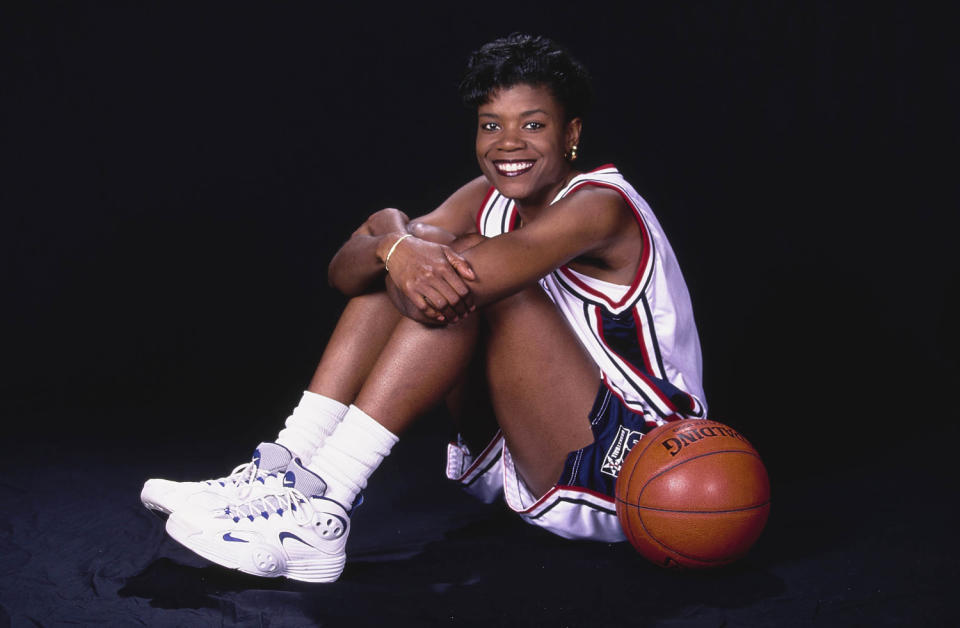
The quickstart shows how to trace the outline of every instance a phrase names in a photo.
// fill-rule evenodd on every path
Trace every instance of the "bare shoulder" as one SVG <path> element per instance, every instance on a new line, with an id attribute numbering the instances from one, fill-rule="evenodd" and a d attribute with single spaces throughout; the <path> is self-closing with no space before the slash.
<path id="1" fill-rule="evenodd" d="M 619 191 L 602 185 L 582 185 L 565 196 L 563 200 L 579 207 L 589 206 L 601 211 L 620 211 L 630 209 Z"/>
<path id="2" fill-rule="evenodd" d="M 643 250 L 643 238 L 632 207 L 618 190 L 599 185 L 586 185 L 572 192 L 564 200 L 570 199 L 571 214 L 589 215 L 589 220 L 584 220 L 587 239 L 593 239 L 593 246 L 584 250 L 582 255 L 572 261 L 572 265 L 576 270 L 611 283 L 628 284 L 632 281 Z"/>
<path id="3" fill-rule="evenodd" d="M 626 223 L 634 221 L 632 210 L 619 191 L 604 186 L 596 185 L 584 185 L 572 191 L 554 205 L 571 218 L 586 223 L 584 227 L 609 232 L 619 232 Z M 589 220 L 583 219 L 589 216 Z"/>
<path id="4" fill-rule="evenodd" d="M 438 209 L 450 206 L 473 212 L 477 211 L 489 191 L 491 185 L 485 176 L 481 175 L 463 185 L 442 203 Z"/>
<path id="5" fill-rule="evenodd" d="M 490 183 L 484 176 L 480 176 L 463 185 L 452 194 L 436 209 L 414 221 L 439 227 L 457 235 L 469 233 L 475 230 L 475 216 L 490 188 Z"/>

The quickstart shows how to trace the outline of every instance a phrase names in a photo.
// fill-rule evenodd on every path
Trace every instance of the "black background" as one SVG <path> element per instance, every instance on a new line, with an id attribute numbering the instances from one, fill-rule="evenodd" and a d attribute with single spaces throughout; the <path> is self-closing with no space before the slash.
<path id="1" fill-rule="evenodd" d="M 956 376 L 957 263 L 948 219 L 956 212 L 953 173 L 935 149 L 955 147 L 957 98 L 952 51 L 938 35 L 938 16 L 908 4 L 773 3 L 656 5 L 628 10 L 567 4 L 499 7 L 454 4 L 327 6 L 256 4 L 23 4 L 4 10 L 3 212 L 5 369 L 1 396 L 8 430 L 123 436 L 148 427 L 153 435 L 214 432 L 239 422 L 253 434 L 271 433 L 305 386 L 343 300 L 326 285 L 326 262 L 363 217 L 382 206 L 397 206 L 414 216 L 429 210 L 478 171 L 472 155 L 473 116 L 459 104 L 455 88 L 470 50 L 492 38 L 518 29 L 549 35 L 569 47 L 593 72 L 598 99 L 582 140 L 583 167 L 616 163 L 656 210 L 677 252 L 691 290 L 705 355 L 705 384 L 713 418 L 738 426 L 768 452 L 770 465 L 854 438 L 880 446 L 920 416 L 952 411 L 951 386 Z"/>
<path id="2" fill-rule="evenodd" d="M 329 257 L 371 211 L 393 205 L 413 215 L 428 211 L 478 171 L 473 156 L 473 119 L 455 92 L 468 53 L 485 41 L 517 30 L 545 34 L 568 46 L 593 72 L 597 99 L 580 144 L 583 168 L 614 162 L 653 207 L 672 241 L 692 293 L 704 354 L 705 385 L 711 417 L 737 427 L 758 446 L 776 484 L 814 474 L 849 475 L 866 463 L 893 471 L 948 445 L 956 433 L 958 270 L 955 239 L 957 115 L 956 55 L 944 31 L 945 18 L 910 2 L 841 3 L 817 2 L 602 4 L 472 4 L 86 3 L 4 4 L 0 20 L 3 119 L 0 128 L 4 347 L 0 400 L 6 441 L 67 452 L 73 442 L 95 442 L 100 456 L 130 445 L 172 448 L 183 442 L 206 443 L 229 463 L 258 440 L 272 438 L 306 384 L 344 300 L 325 283 Z M 420 433 L 447 433 L 441 420 L 428 418 Z"/>

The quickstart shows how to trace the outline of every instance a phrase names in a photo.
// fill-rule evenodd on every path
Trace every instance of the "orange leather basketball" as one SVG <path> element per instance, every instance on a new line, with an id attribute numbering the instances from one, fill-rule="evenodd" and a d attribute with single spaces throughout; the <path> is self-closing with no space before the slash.
<path id="1" fill-rule="evenodd" d="M 666 424 L 651 431 L 640 440 L 626 457 L 616 484 L 617 514 L 626 535 L 637 551 L 656 564 L 666 567 L 704 568 L 728 564 L 743 556 L 758 539 L 767 521 L 770 507 L 770 486 L 765 466 L 753 446 L 737 430 L 716 421 L 688 419 Z"/>

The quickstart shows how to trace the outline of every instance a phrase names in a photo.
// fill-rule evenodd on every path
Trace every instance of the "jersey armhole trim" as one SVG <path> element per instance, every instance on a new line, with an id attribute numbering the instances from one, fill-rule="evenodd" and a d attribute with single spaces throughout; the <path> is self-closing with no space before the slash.
<path id="1" fill-rule="evenodd" d="M 650 232 L 640 211 L 622 188 L 608 182 L 596 180 L 584 180 L 576 184 L 565 193 L 564 197 L 578 189 L 588 185 L 607 188 L 618 192 L 631 210 L 640 227 L 643 249 L 636 273 L 628 291 L 619 300 L 614 301 L 606 295 L 588 285 L 580 279 L 565 265 L 558 268 L 556 272 L 562 273 L 563 277 L 581 291 L 594 299 L 599 299 L 608 305 L 610 310 L 615 313 L 619 313 L 631 306 L 644 288 L 652 275 L 653 246 Z"/>

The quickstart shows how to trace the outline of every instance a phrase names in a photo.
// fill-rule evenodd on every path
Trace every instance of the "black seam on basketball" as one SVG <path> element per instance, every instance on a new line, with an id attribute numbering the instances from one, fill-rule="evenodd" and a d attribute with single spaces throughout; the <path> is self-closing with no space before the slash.
<path id="1" fill-rule="evenodd" d="M 621 473 L 617 480 L 619 484 L 620 477 L 630 477 L 635 469 L 640 459 L 644 454 L 648 448 L 653 447 L 655 439 L 649 437 L 650 432 L 655 430 L 666 425 L 670 425 L 676 422 L 668 422 L 649 430 L 651 431 L 643 435 L 637 445 L 642 445 L 642 447 L 634 456 L 632 450 L 628 453 L 629 460 L 633 463 L 629 473 L 624 476 L 623 471 L 626 469 L 621 469 Z M 712 424 L 727 427 L 721 423 L 707 419 L 687 419 L 690 420 L 695 420 L 704 424 Z M 664 430 L 664 434 L 665 433 L 670 430 Z M 624 502 L 623 503 L 628 504 L 631 502 Z M 632 504 L 636 506 L 638 504 Z M 659 440 L 660 436 L 657 437 Z M 757 455 L 758 459 L 760 457 Z M 633 448 L 636 449 L 636 446 Z M 673 467 L 669 467 L 672 469 Z M 641 492 L 642 495 L 642 489 Z"/>
<path id="2" fill-rule="evenodd" d="M 704 563 L 711 563 L 728 562 L 729 559 L 706 559 L 690 556 L 665 544 L 661 540 L 650 533 L 643 521 L 642 517 L 636 517 L 637 520 L 643 529 L 647 537 L 652 540 L 658 545 L 667 551 L 687 559 Z"/>
<path id="3" fill-rule="evenodd" d="M 748 454 L 760 460 L 760 455 L 755 451 L 745 451 L 741 449 L 722 449 L 718 451 L 710 451 L 682 460 L 662 470 L 645 482 L 637 497 L 638 503 L 634 504 L 615 497 L 616 502 L 621 503 L 630 508 L 636 508 L 638 512 L 636 517 L 628 517 L 627 521 L 630 526 L 631 535 L 633 535 L 633 521 L 637 522 L 643 530 L 643 534 L 663 550 L 693 561 L 705 564 L 718 563 L 722 564 L 730 562 L 729 558 L 717 559 L 708 559 L 691 556 L 671 547 L 653 535 L 644 522 L 640 512 L 641 509 L 658 512 L 670 512 L 687 514 L 691 511 L 679 510 L 665 510 L 640 506 L 639 502 L 650 483 L 662 475 L 688 462 L 716 454 L 727 453 L 735 453 Z M 772 500 L 768 500 L 765 504 L 749 508 L 730 511 L 707 511 L 703 512 L 695 511 L 691 514 L 715 514 L 725 512 L 736 512 L 763 507 L 770 504 Z M 640 457 L 646 451 L 646 447 L 638 453 Z M 699 419 L 707 423 L 717 423 L 714 421 Z M 654 446 L 652 438 L 647 447 Z M 752 448 L 750 441 L 745 441 Z"/>
<path id="4" fill-rule="evenodd" d="M 639 510 L 643 510 L 655 512 L 667 513 L 690 514 L 702 514 L 706 515 L 713 514 L 722 514 L 747 511 L 757 509 L 772 504 L 770 499 L 765 502 L 740 508 L 721 510 L 679 510 L 655 508 L 646 506 L 642 506 L 638 504 L 630 504 Z"/>
<path id="5" fill-rule="evenodd" d="M 629 538 L 632 545 L 634 541 L 638 534 L 635 526 L 635 522 L 639 522 L 642 527 L 642 522 L 639 516 L 633 517 L 626 517 L 629 528 Z M 643 533 L 649 536 L 644 529 Z M 622 520 L 621 523 L 622 526 Z"/>
<path id="6" fill-rule="evenodd" d="M 617 479 L 618 484 L 621 477 L 631 477 L 639 461 L 647 449 L 654 445 L 654 439 L 649 437 L 649 433 L 665 425 L 670 425 L 670 423 L 665 423 L 654 428 L 643 435 L 640 440 L 628 454 L 628 459 L 632 464 L 630 472 L 624 475 L 625 468 L 622 468 L 620 474 Z M 635 454 L 633 453 L 638 445 L 642 447 Z M 630 502 L 622 502 L 628 504 Z"/>
<path id="7" fill-rule="evenodd" d="M 708 452 L 684 459 L 679 461 L 675 464 L 662 470 L 647 480 L 637 497 L 639 506 L 639 502 L 644 492 L 651 482 L 668 472 L 682 465 L 695 460 L 709 456 L 724 453 L 740 453 L 754 456 L 759 459 L 759 455 L 755 452 L 751 451 L 737 450 L 717 450 L 719 451 Z"/>
<path id="8" fill-rule="evenodd" d="M 765 502 L 747 507 L 732 510 L 714 511 L 692 511 L 676 510 L 662 509 L 646 506 L 642 506 L 638 503 L 634 503 L 614 497 L 616 502 L 635 508 L 661 512 L 687 513 L 696 514 L 709 514 L 733 512 L 744 510 L 748 510 L 761 507 L 772 503 L 772 499 L 769 499 Z"/>
<path id="9" fill-rule="evenodd" d="M 664 543 L 650 532 L 644 522 L 642 515 L 635 518 L 642 528 L 646 536 L 666 551 L 671 552 L 686 559 L 706 564 L 715 563 L 725 563 L 730 562 L 730 558 L 718 559 L 707 559 L 688 555 Z M 739 450 L 721 450 L 713 452 L 709 452 L 692 457 L 681 461 L 667 468 L 662 470 L 646 482 L 638 497 L 638 501 L 649 484 L 655 479 L 667 472 L 693 460 L 720 453 L 742 453 L 752 455 L 759 459 L 759 455 L 755 452 Z M 642 508 L 639 504 L 627 504 L 638 509 L 638 512 Z M 677 512 L 686 513 L 686 511 L 670 511 Z"/>
<path id="10" fill-rule="evenodd" d="M 731 558 L 715 559 L 710 559 L 693 556 L 684 553 L 664 543 L 650 532 L 644 522 L 642 517 L 637 516 L 636 519 L 642 527 L 644 532 L 648 538 L 652 540 L 663 549 L 689 560 L 695 561 L 706 564 L 715 563 L 726 563 L 731 562 Z"/>
<path id="11" fill-rule="evenodd" d="M 718 422 L 707 419 L 686 419 L 689 420 L 695 420 L 704 424 L 702 427 L 706 426 L 708 424 L 712 424 L 724 427 L 728 427 Z M 644 439 L 641 439 L 641 444 L 645 438 L 647 441 L 647 443 L 644 447 L 638 454 L 638 457 L 642 455 L 645 450 L 653 445 L 653 439 L 647 437 L 649 433 L 644 435 Z M 664 425 L 670 425 L 677 422 L 670 421 L 656 427 L 661 427 Z M 679 429 L 678 427 L 674 425 L 675 428 Z M 663 432 L 669 431 L 668 429 Z"/>

